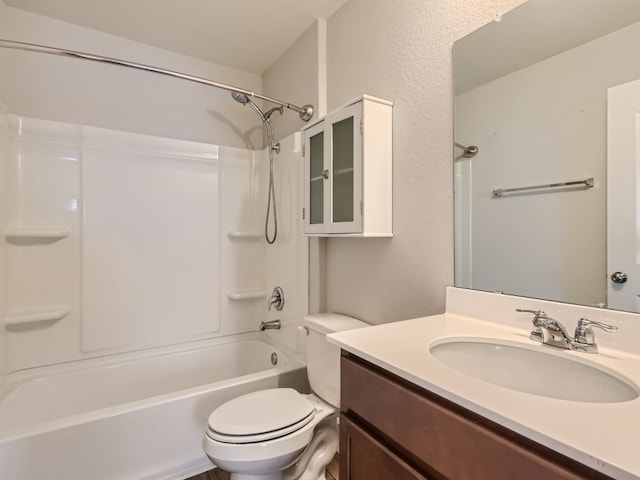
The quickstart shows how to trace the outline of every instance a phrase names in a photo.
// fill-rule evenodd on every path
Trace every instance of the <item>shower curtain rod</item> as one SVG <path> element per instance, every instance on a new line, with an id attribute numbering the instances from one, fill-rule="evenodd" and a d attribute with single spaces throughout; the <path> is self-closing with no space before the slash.
<path id="1" fill-rule="evenodd" d="M 137 63 L 119 59 L 82 52 L 22 42 L 0 39 L 0 48 L 5 48 L 29 51 L 83 59 L 138 69 L 182 79 L 207 85 L 232 92 L 236 92 L 272 103 L 277 104 L 297 112 L 302 120 L 309 121 L 313 116 L 314 110 L 312 105 L 299 106 L 278 100 L 249 90 L 195 76 L 174 71 Z"/>

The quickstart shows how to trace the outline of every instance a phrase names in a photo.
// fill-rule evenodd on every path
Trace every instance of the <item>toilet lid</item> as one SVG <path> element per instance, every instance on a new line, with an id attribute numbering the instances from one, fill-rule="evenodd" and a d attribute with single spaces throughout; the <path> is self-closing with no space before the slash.
<path id="1" fill-rule="evenodd" d="M 298 430 L 311 421 L 314 413 L 314 406 L 310 401 L 293 389 L 287 388 L 275 388 L 250 393 L 236 398 L 222 405 L 213 411 L 208 420 L 208 435 L 213 439 L 229 443 L 248 443 L 267 440 L 279 437 Z"/>

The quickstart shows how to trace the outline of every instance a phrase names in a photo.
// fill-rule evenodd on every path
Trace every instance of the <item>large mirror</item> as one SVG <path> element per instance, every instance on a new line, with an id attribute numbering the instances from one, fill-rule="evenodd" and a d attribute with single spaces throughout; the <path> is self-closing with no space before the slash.
<path id="1" fill-rule="evenodd" d="M 635 165 L 640 135 L 640 55 L 640 0 L 530 0 L 454 44 L 455 106 L 455 201 L 456 215 L 455 286 L 630 311 L 639 311 L 640 271 L 634 272 L 640 262 L 640 229 L 636 172 Z M 477 153 L 465 149 L 476 145 Z"/>

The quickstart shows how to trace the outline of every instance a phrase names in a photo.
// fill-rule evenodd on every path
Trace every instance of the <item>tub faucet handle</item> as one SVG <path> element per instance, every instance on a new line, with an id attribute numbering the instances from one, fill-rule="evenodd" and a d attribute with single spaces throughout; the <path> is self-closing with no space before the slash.
<path id="1" fill-rule="evenodd" d="M 271 306 L 275 307 L 276 310 L 281 311 L 284 306 L 284 295 L 283 291 L 281 287 L 278 286 L 274 288 L 270 298 L 267 300 L 268 311 L 271 311 Z"/>

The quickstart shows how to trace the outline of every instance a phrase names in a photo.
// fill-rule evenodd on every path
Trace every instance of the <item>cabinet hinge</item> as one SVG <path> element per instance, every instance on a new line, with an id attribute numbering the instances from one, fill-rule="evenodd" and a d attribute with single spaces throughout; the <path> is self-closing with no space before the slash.
<path id="1" fill-rule="evenodd" d="M 305 147 L 307 146 L 303 145 L 302 148 L 302 156 L 305 157 L 305 149 L 306 151 Z"/>
<path id="2" fill-rule="evenodd" d="M 364 132 L 364 120 L 361 120 L 360 123 L 360 133 L 363 134 Z"/>
<path id="3" fill-rule="evenodd" d="M 302 220 L 305 220 L 305 209 L 303 206 L 302 211 Z"/>
<path id="4" fill-rule="evenodd" d="M 360 211 L 362 217 L 364 214 L 364 207 L 363 200 L 361 200 L 360 203 Z"/>

